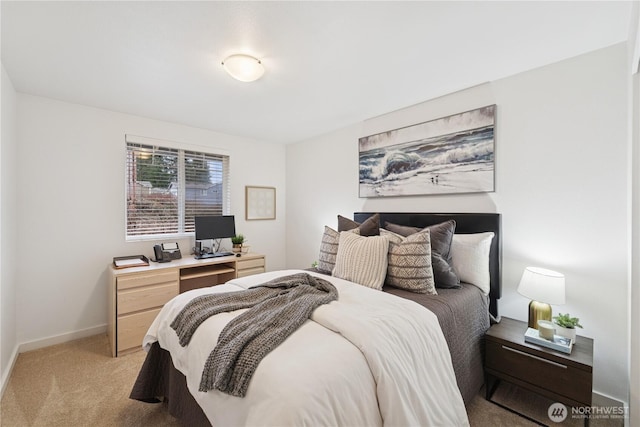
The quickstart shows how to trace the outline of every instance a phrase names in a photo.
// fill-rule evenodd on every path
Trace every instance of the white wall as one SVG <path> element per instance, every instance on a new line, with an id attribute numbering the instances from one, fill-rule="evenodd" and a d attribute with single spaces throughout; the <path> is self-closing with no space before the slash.
<path id="1" fill-rule="evenodd" d="M 581 334 L 595 338 L 594 390 L 626 402 L 628 390 L 627 284 L 629 235 L 628 210 L 628 154 L 627 123 L 629 87 L 625 45 L 618 45 L 440 98 L 369 120 L 332 133 L 287 147 L 287 227 L 288 267 L 306 266 L 316 259 L 324 224 L 336 227 L 336 214 L 351 215 L 353 211 L 498 212 L 503 215 L 503 296 L 498 307 L 502 315 L 526 320 L 528 300 L 516 293 L 516 287 L 523 270 L 529 264 L 563 271 L 567 282 L 567 305 L 554 307 L 555 312 L 564 311 L 580 317 L 585 328 Z M 359 137 L 433 119 L 493 103 L 497 104 L 496 192 L 484 194 L 366 199 L 358 198 L 358 162 L 357 141 Z"/>
<path id="2" fill-rule="evenodd" d="M 16 92 L 8 75 L 2 65 L 0 89 L 1 93 L 1 126 L 0 167 L 0 238 L 1 242 L 0 249 L 0 390 L 4 390 L 12 364 L 15 359 L 17 352 L 16 323 L 16 283 L 17 231 L 15 225 L 17 218 L 16 188 L 17 176 L 17 149 L 18 145 L 16 127 Z"/>
<path id="3" fill-rule="evenodd" d="M 496 96 L 507 103 L 500 118 L 506 129 L 502 153 L 509 168 L 502 175 L 510 190 L 496 193 L 496 205 L 505 214 L 504 277 L 514 288 L 522 268 L 527 263 L 541 264 L 564 272 L 567 278 L 567 304 L 553 308 L 557 311 L 568 311 L 582 319 L 584 334 L 595 339 L 594 372 L 594 390 L 627 401 L 628 386 L 628 284 L 630 232 L 628 195 L 630 190 L 629 171 L 628 99 L 630 92 L 625 46 L 619 45 L 501 81 L 495 85 Z M 503 312 L 507 315 L 524 314 L 524 299 L 513 293 L 504 297 Z"/>
<path id="4" fill-rule="evenodd" d="M 632 254 L 631 259 L 632 275 L 629 304 L 630 308 L 630 332 L 629 336 L 631 348 L 630 355 L 630 389 L 629 396 L 630 408 L 629 425 L 640 425 L 640 312 L 638 308 L 640 304 L 640 74 L 633 74 L 633 96 L 632 125 L 632 142 L 633 146 L 632 155 L 633 172 L 631 177 L 632 181 L 632 222 L 633 226 L 632 237 Z"/>
<path id="5" fill-rule="evenodd" d="M 285 263 L 285 211 L 285 147 L 222 134 L 210 131 L 26 95 L 18 94 L 17 118 L 19 138 L 19 236 L 17 267 L 17 339 L 28 348 L 102 331 L 107 321 L 107 268 L 113 256 L 135 254 L 152 255 L 152 246 L 156 241 L 125 242 L 125 198 L 124 193 L 125 133 L 223 149 L 230 154 L 231 170 L 232 212 L 236 217 L 236 229 L 247 237 L 253 251 L 267 254 L 267 269 L 283 268 Z M 277 219 L 273 221 L 244 221 L 244 185 L 263 185 L 277 187 Z M 179 241 L 186 257 L 194 243 L 192 238 Z"/>

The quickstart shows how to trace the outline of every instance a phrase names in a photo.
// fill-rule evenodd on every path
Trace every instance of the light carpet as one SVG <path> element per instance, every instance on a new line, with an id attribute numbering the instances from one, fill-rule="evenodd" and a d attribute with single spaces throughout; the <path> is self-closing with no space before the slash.
<path id="1" fill-rule="evenodd" d="M 128 397 L 146 353 L 142 351 L 112 359 L 106 334 L 87 338 L 20 354 L 2 399 L 0 409 L 0 425 L 4 427 L 41 426 L 51 427 L 94 426 L 180 426 L 176 419 L 170 416 L 162 404 L 148 404 L 132 400 Z M 546 410 L 553 402 L 504 383 L 495 393 L 494 400 L 513 406 L 546 424 L 571 426 L 582 425 L 582 420 L 568 418 L 563 424 L 550 423 Z M 491 427 L 536 426 L 536 424 L 485 400 L 482 391 L 467 407 L 471 427 Z M 623 426 L 623 420 L 606 420 L 598 419 L 591 422 L 592 426 Z"/>

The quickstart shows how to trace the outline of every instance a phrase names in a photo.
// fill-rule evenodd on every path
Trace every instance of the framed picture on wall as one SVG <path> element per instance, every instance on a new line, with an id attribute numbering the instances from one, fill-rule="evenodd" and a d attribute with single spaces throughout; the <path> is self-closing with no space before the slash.
<path id="1" fill-rule="evenodd" d="M 421 123 L 368 136 L 359 138 L 359 197 L 375 197 L 473 193 L 494 191 L 494 174 L 495 124 L 496 104 Z"/>
<path id="2" fill-rule="evenodd" d="M 246 220 L 272 220 L 276 218 L 276 191 L 275 187 L 251 186 L 245 186 L 245 216 Z"/>

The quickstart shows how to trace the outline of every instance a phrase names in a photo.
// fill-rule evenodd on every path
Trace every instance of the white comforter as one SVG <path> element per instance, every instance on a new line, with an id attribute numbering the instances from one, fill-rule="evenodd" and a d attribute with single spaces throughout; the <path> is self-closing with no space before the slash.
<path id="1" fill-rule="evenodd" d="M 241 311 L 216 315 L 204 322 L 197 330 L 188 346 L 182 348 L 170 323 L 190 299 L 206 293 L 236 291 L 285 275 L 296 273 L 301 270 L 289 270 L 261 274 L 233 280 L 224 285 L 190 291 L 178 296 L 166 304 L 151 326 L 142 343 L 147 352 L 153 342 L 158 341 L 161 347 L 170 351 L 175 367 L 186 376 L 189 390 L 203 409 L 213 426 L 411 426 L 467 426 L 468 422 L 462 398 L 457 387 L 448 348 L 435 315 L 416 303 L 333 277 L 317 275 L 332 282 L 339 292 L 339 300 L 317 308 L 309 321 L 264 358 L 255 373 L 244 398 L 233 397 L 217 391 L 199 392 L 198 388 L 204 363 L 212 350 L 223 327 Z"/>

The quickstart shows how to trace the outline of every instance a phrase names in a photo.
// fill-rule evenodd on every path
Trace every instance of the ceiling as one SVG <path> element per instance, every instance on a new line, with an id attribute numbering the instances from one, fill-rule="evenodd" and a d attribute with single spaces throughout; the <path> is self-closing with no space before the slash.
<path id="1" fill-rule="evenodd" d="M 195 2 L 143 1 L 15 2 L 1 1 L 1 60 L 17 91 L 276 143 L 296 142 L 449 93 L 622 42 L 628 39 L 632 12 L 631 2 L 453 1 L 396 2 Z M 231 53 L 246 53 L 260 58 L 267 70 L 263 78 L 253 83 L 236 82 L 223 71 L 220 62 Z"/>

